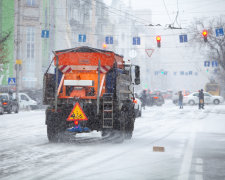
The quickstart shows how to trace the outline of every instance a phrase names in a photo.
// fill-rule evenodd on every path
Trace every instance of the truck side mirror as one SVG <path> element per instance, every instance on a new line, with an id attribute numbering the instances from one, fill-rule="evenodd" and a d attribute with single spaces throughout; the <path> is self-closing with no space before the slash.
<path id="1" fill-rule="evenodd" d="M 140 84 L 140 67 L 139 66 L 135 66 L 135 84 L 138 85 Z"/>

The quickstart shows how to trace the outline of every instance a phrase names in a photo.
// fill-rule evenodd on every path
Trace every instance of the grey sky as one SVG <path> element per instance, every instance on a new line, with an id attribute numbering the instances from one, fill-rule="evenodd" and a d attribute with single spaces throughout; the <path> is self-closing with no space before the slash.
<path id="1" fill-rule="evenodd" d="M 185 26 L 194 18 L 206 18 L 215 16 L 219 16 L 220 14 L 224 14 L 225 16 L 225 0 L 131 0 L 132 2 L 132 7 L 135 9 L 151 9 L 152 11 L 152 23 L 155 24 L 163 24 L 161 25 L 170 24 L 174 21 L 175 18 L 178 10 L 179 10 L 178 23 L 179 23 L 183 26 Z M 111 0 L 103 0 L 108 4 L 109 4 L 113 1 Z M 130 0 L 120 0 L 128 4 Z"/>

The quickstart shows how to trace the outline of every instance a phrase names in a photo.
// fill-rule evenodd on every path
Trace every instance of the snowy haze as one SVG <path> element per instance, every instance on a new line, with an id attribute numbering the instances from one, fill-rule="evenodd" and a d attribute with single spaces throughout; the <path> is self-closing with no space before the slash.
<path id="1" fill-rule="evenodd" d="M 49 143 L 47 139 L 45 121 L 45 112 L 41 111 L 19 112 L 19 114 L 5 114 L 0 117 L 1 122 L 0 127 L 0 140 L 1 144 L 0 149 L 0 179 L 9 180 L 19 179 L 23 180 L 30 179 L 39 179 L 52 180 L 61 179 L 72 180 L 76 179 L 89 180 L 110 180 L 121 179 L 125 180 L 168 179 L 194 179 L 195 175 L 207 177 L 207 173 L 210 173 L 210 177 L 221 177 L 211 179 L 224 179 L 224 167 L 222 164 L 224 157 L 224 142 L 225 123 L 224 119 L 225 105 L 211 106 L 205 106 L 205 110 L 198 110 L 198 106 L 186 106 L 181 111 L 169 101 L 161 107 L 149 107 L 142 112 L 142 117 L 136 119 L 134 131 L 132 139 L 121 144 L 101 141 L 101 136 L 99 132 L 78 135 L 76 143 Z M 195 162 L 200 159 L 205 170 L 199 173 L 191 169 L 195 167 Z M 165 147 L 165 152 L 153 152 L 153 146 Z M 205 147 L 204 141 L 199 141 L 201 137 L 206 138 L 206 144 L 212 143 L 212 145 Z M 209 156 L 214 153 L 216 160 L 207 158 L 206 153 Z M 205 153 L 198 152 L 203 149 Z M 212 141 L 212 137 L 216 138 Z"/>
<path id="2" fill-rule="evenodd" d="M 206 69 L 204 66 L 204 61 L 210 61 L 204 52 L 206 52 L 204 48 L 199 50 L 195 43 L 194 46 L 190 41 L 191 38 L 189 32 L 188 27 L 196 18 L 209 18 L 225 14 L 225 0 L 218 0 L 214 1 L 208 0 L 203 1 L 197 0 L 161 0 L 157 1 L 153 0 L 123 0 L 125 1 L 119 1 L 124 3 L 129 7 L 130 6 L 134 10 L 126 13 L 130 13 L 134 12 L 135 16 L 132 17 L 138 21 L 143 21 L 138 25 L 142 26 L 150 24 L 154 25 L 153 27 L 145 26 L 148 31 L 140 34 L 142 45 L 140 48 L 147 49 L 154 49 L 154 52 L 151 58 L 148 58 L 144 52 L 138 51 L 136 58 L 131 58 L 133 63 L 137 63 L 141 66 L 142 82 L 142 88 L 165 90 L 167 89 L 178 90 L 184 89 L 194 91 L 204 88 L 205 85 L 209 80 L 214 78 L 212 73 L 214 69 L 210 69 L 210 73 L 207 73 Z M 188 43 L 181 44 L 179 41 L 179 35 L 188 33 Z M 158 34 L 161 36 L 161 48 L 157 48 L 155 38 Z M 175 27 L 182 27 L 182 30 L 171 30 L 166 28 L 170 23 Z M 160 74 L 155 77 L 155 72 L 160 71 L 160 70 L 169 72 L 170 73 L 166 76 Z M 189 76 L 179 76 L 180 72 L 188 73 L 189 72 L 194 75 Z M 112 2 L 114 3 L 118 1 L 104 0 L 110 6 Z M 155 24 L 160 24 L 162 27 L 156 27 Z M 177 11 L 179 12 L 176 20 Z M 149 42 L 146 46 L 145 42 Z M 134 47 L 135 49 L 140 47 Z"/>
<path id="3" fill-rule="evenodd" d="M 215 16 L 217 16 L 221 14 L 225 15 L 225 1 L 223 0 L 203 0 L 205 1 L 199 0 L 157 0 L 159 1 L 153 0 L 121 0 L 121 2 L 125 2 L 128 6 L 131 3 L 132 8 L 136 10 L 139 9 L 149 9 L 152 11 L 152 15 L 153 23 L 156 24 L 160 24 L 164 25 L 167 24 L 171 24 L 174 20 L 176 16 L 177 11 L 179 11 L 179 23 L 184 26 L 187 25 L 195 18 L 205 18 Z M 112 1 L 116 1 L 114 0 L 103 0 L 109 5 L 110 5 Z"/>

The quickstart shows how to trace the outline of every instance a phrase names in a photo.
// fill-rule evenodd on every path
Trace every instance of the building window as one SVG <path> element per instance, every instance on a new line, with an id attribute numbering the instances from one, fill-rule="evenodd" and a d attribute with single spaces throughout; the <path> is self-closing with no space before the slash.
<path id="1" fill-rule="evenodd" d="M 29 6 L 35 6 L 35 0 L 26 0 L 26 4 Z"/>
<path id="2" fill-rule="evenodd" d="M 31 81 L 28 81 L 28 79 L 34 79 L 35 77 L 35 27 L 34 27 L 31 26 L 26 28 L 26 59 L 25 64 L 26 68 L 25 77 L 27 83 L 24 85 L 28 88 L 33 88 L 35 85 L 35 83 Z"/>
<path id="3" fill-rule="evenodd" d="M 27 59 L 31 60 L 32 59 L 34 58 L 34 44 L 35 38 L 35 34 L 34 30 L 35 31 L 34 27 L 27 27 L 27 42 L 26 40 L 27 44 L 26 42 L 27 46 Z"/>

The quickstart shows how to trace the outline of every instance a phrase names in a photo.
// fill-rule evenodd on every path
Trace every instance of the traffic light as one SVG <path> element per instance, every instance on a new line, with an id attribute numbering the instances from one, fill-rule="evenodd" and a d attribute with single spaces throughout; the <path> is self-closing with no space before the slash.
<path id="1" fill-rule="evenodd" d="M 207 42 L 208 31 L 207 30 L 203 30 L 202 34 L 204 38 L 204 42 Z"/>
<path id="2" fill-rule="evenodd" d="M 105 43 L 104 42 L 102 46 L 104 50 L 105 49 L 107 48 L 107 44 Z"/>
<path id="3" fill-rule="evenodd" d="M 160 48 L 161 46 L 161 36 L 156 36 L 157 43 L 157 47 Z"/>

